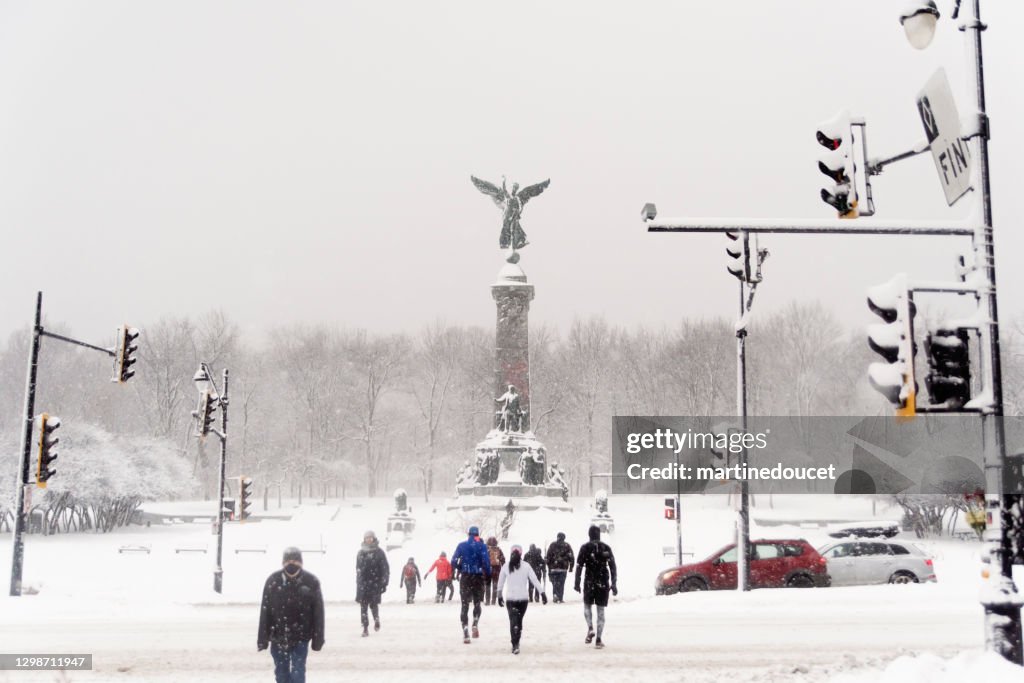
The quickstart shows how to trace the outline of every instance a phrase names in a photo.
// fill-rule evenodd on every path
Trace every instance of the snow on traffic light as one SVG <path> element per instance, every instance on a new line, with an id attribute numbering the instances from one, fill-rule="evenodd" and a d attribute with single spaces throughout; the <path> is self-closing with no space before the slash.
<path id="1" fill-rule="evenodd" d="M 136 373 L 129 368 L 138 361 L 133 357 L 139 346 L 133 342 L 140 336 L 139 329 L 123 325 L 118 328 L 115 352 L 115 375 L 112 380 L 121 383 L 127 382 Z"/>
<path id="2" fill-rule="evenodd" d="M 842 111 L 834 118 L 819 125 L 816 135 L 818 143 L 829 151 L 819 157 L 818 164 L 819 170 L 833 181 L 833 188 L 821 188 L 821 197 L 824 202 L 835 208 L 840 218 L 858 218 L 858 200 L 856 186 L 856 168 L 852 152 L 853 140 L 848 112 Z"/>
<path id="3" fill-rule="evenodd" d="M 36 484 L 38 488 L 46 488 L 48 480 L 56 474 L 56 470 L 50 468 L 59 455 L 56 446 L 60 439 L 53 434 L 60 427 L 61 422 L 58 417 L 43 413 L 39 419 L 40 425 L 39 434 L 37 468 L 36 477 Z"/>
<path id="4" fill-rule="evenodd" d="M 959 409 L 970 400 L 971 390 L 971 377 L 969 353 L 969 334 L 966 328 L 939 327 L 927 335 L 924 344 L 924 348 L 930 370 L 925 378 L 925 383 L 931 402 L 953 410 Z"/>
<path id="5" fill-rule="evenodd" d="M 870 310 L 884 320 L 882 324 L 868 325 L 868 342 L 873 351 L 881 355 L 886 362 L 870 363 L 868 374 L 871 385 L 897 407 L 896 416 L 911 417 L 916 414 L 916 394 L 917 388 L 914 371 L 914 358 L 916 351 L 914 342 L 913 319 L 916 311 L 906 276 L 900 273 L 887 283 L 869 289 L 867 300 Z"/>

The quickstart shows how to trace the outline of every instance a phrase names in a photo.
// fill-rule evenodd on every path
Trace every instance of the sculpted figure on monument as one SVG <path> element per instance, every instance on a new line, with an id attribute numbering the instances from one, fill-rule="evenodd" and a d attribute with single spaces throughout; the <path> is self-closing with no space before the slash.
<path id="1" fill-rule="evenodd" d="M 529 199 L 542 193 L 550 183 L 550 179 L 524 188 L 520 191 L 518 183 L 514 183 L 511 193 L 507 190 L 504 177 L 500 188 L 489 182 L 471 176 L 471 180 L 479 191 L 491 197 L 494 202 L 503 213 L 503 221 L 498 245 L 503 249 L 511 247 L 513 251 L 524 248 L 528 243 L 525 233 L 521 225 L 520 221 L 523 208 Z"/>
<path id="2" fill-rule="evenodd" d="M 510 384 L 504 394 L 495 400 L 497 403 L 501 404 L 501 409 L 497 411 L 498 421 L 497 429 L 505 433 L 516 432 L 521 431 L 522 417 L 522 412 L 520 406 L 520 396 L 515 386 Z"/>

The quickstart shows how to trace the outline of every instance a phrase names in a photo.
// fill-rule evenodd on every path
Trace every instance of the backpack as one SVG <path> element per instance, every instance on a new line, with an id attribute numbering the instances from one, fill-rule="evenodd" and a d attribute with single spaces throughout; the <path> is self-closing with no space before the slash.
<path id="1" fill-rule="evenodd" d="M 416 570 L 414 566 L 410 564 L 406 564 L 403 574 L 406 579 L 414 579 L 416 575 Z"/>
<path id="2" fill-rule="evenodd" d="M 488 549 L 489 560 L 492 567 L 501 565 L 501 551 L 499 547 L 495 545 L 496 546 L 489 546 Z"/>

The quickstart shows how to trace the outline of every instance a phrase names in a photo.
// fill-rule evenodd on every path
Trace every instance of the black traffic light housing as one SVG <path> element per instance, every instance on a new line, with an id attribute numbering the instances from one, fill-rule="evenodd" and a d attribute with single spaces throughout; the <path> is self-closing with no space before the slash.
<path id="1" fill-rule="evenodd" d="M 971 399 L 971 377 L 969 351 L 969 334 L 967 328 L 938 328 L 927 335 L 924 346 L 930 372 L 925 376 L 925 385 L 932 403 L 942 404 L 951 409 L 959 409 Z"/>
<path id="2" fill-rule="evenodd" d="M 239 484 L 240 492 L 238 514 L 239 519 L 244 521 L 250 516 L 249 509 L 252 505 L 253 481 L 250 477 L 241 476 Z"/>
<path id="3" fill-rule="evenodd" d="M 852 151 L 853 139 L 849 115 L 844 111 L 831 120 L 821 124 L 816 132 L 816 138 L 819 144 L 829 151 L 819 158 L 818 167 L 821 172 L 833 181 L 834 185 L 831 191 L 827 188 L 821 189 L 820 194 L 823 201 L 833 207 L 841 218 L 858 218 L 856 183 L 856 171 Z"/>
<path id="4" fill-rule="evenodd" d="M 43 413 L 39 419 L 40 424 L 39 431 L 38 454 L 36 478 L 36 485 L 40 488 L 46 488 L 48 480 L 56 475 L 56 470 L 50 468 L 59 455 L 56 447 L 60 439 L 53 434 L 60 427 L 61 422 L 58 417 Z"/>
<path id="5" fill-rule="evenodd" d="M 139 346 L 134 342 L 140 335 L 139 329 L 123 325 L 118 328 L 115 352 L 115 374 L 113 381 L 120 383 L 127 382 L 136 372 L 130 368 L 138 361 L 134 356 Z"/>
<path id="6" fill-rule="evenodd" d="M 197 421 L 197 429 L 199 436 L 206 437 L 209 433 L 213 425 L 214 416 L 217 406 L 217 398 L 208 390 L 204 390 L 200 397 L 198 408 L 192 414 Z"/>

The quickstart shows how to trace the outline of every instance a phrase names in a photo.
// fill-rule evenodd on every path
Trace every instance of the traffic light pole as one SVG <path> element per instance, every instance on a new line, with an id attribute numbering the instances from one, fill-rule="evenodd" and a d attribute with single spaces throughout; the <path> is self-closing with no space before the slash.
<path id="1" fill-rule="evenodd" d="M 24 553 L 24 542 L 23 535 L 27 526 L 30 459 L 34 414 L 38 361 L 42 331 L 41 320 L 42 292 L 37 292 L 37 296 L 31 346 L 28 363 L 26 385 L 24 420 L 21 448 L 21 458 L 15 484 L 15 520 L 13 538 L 10 596 L 21 596 Z"/>
<path id="2" fill-rule="evenodd" d="M 214 575 L 214 591 L 222 594 L 223 580 L 223 569 L 222 565 L 223 547 L 224 505 L 224 496 L 226 473 L 226 454 L 228 415 L 227 413 L 229 373 L 227 369 L 223 369 L 223 393 L 218 392 L 221 415 L 221 429 L 219 433 L 215 431 L 220 441 L 220 454 L 218 484 L 218 513 L 216 518 L 217 530 L 217 546 Z M 206 370 L 209 377 L 209 370 L 207 366 Z"/>
<path id="3" fill-rule="evenodd" d="M 986 527 L 984 537 L 988 547 L 991 566 L 995 569 L 989 579 L 993 584 L 981 595 L 985 616 L 987 648 L 1018 664 L 1024 664 L 1024 648 L 1022 644 L 1021 611 L 1022 600 L 1012 580 L 1013 545 L 1024 543 L 1024 538 L 1011 539 L 1010 530 L 1020 530 L 1022 520 L 1014 518 L 1014 510 L 1020 516 L 1024 482 L 1015 482 L 1017 491 L 1005 494 L 1004 479 L 1008 474 L 1003 417 L 1004 411 L 998 317 L 988 143 L 989 127 L 985 101 L 982 34 L 986 27 L 980 20 L 980 0 L 972 0 L 973 15 L 960 26 L 967 36 L 973 67 L 973 88 L 979 121 L 978 149 L 983 224 L 975 241 L 976 268 L 985 272 L 988 285 L 985 295 L 989 323 L 982 327 L 982 339 L 987 341 L 992 400 L 991 413 L 982 417 L 985 437 Z"/>
<path id="4" fill-rule="evenodd" d="M 739 283 L 739 312 L 741 324 L 737 326 L 736 336 L 737 342 L 737 413 L 740 419 L 740 428 L 745 435 L 747 428 L 747 397 L 745 341 L 747 334 L 745 321 L 748 311 L 745 293 L 746 286 L 742 279 Z M 741 482 L 740 507 L 738 520 L 739 550 L 737 558 L 739 562 L 737 576 L 737 588 L 741 591 L 750 591 L 750 565 L 751 555 L 749 525 L 749 483 L 745 477 Z M 746 472 L 748 454 L 745 444 L 740 454 L 742 469 Z M 744 235 L 744 248 L 749 251 L 747 239 Z M 757 285 L 751 284 L 751 291 Z"/>

